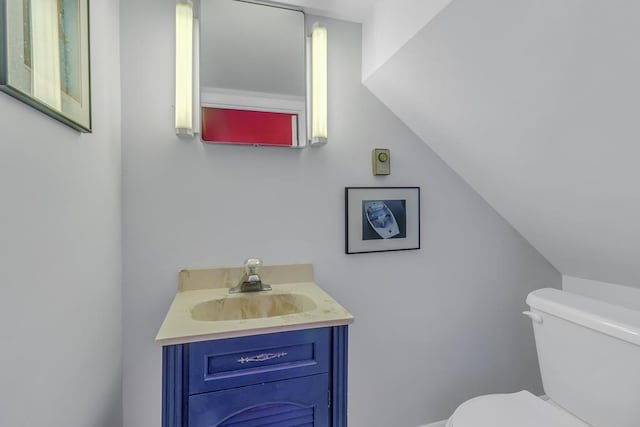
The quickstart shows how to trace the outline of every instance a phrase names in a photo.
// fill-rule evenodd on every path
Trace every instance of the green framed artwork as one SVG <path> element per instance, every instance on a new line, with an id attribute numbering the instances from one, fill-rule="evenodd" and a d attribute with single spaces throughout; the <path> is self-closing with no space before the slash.
<path id="1" fill-rule="evenodd" d="M 69 126 L 81 132 L 91 132 L 91 103 L 90 80 L 89 39 L 89 7 L 88 0 L 0 0 L 0 90 L 18 99 Z"/>

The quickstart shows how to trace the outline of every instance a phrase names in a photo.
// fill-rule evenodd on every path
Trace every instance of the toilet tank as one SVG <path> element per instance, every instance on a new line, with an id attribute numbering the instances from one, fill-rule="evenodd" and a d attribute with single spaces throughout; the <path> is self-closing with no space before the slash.
<path id="1" fill-rule="evenodd" d="M 594 427 L 640 427 L 640 312 L 556 289 L 540 289 L 529 294 L 527 302 L 534 314 L 533 326 L 544 389 L 549 398 L 571 413 Z"/>

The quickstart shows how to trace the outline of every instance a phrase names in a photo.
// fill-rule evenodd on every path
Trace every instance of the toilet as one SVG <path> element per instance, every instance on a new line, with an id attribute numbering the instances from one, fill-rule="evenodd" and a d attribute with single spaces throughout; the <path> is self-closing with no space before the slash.
<path id="1" fill-rule="evenodd" d="M 526 301 L 531 310 L 523 312 L 532 320 L 543 386 L 548 400 L 544 400 L 526 391 L 508 394 L 496 394 L 480 396 L 462 403 L 448 420 L 446 427 L 640 427 L 640 312 L 586 297 L 554 289 L 546 288 L 529 293 Z"/>

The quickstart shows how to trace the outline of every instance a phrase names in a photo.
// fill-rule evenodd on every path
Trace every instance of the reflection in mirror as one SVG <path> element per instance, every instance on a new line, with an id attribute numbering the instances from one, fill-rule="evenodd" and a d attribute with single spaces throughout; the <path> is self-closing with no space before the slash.
<path id="1" fill-rule="evenodd" d="M 306 145 L 306 84 L 304 14 L 300 11 L 237 0 L 201 0 L 200 11 L 200 91 L 202 110 L 202 138 L 204 142 L 213 142 L 298 147 Z"/>

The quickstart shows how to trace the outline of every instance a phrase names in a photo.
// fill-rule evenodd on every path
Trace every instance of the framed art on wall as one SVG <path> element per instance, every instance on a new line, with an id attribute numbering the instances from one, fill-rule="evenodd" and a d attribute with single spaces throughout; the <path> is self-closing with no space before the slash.
<path id="1" fill-rule="evenodd" d="M 91 132 L 91 111 L 89 45 L 89 21 L 88 0 L 0 0 L 0 90 L 24 102 L 32 107 L 81 132 Z"/>
<path id="2" fill-rule="evenodd" d="M 345 187 L 345 253 L 349 254 L 420 249 L 420 187 Z"/>

